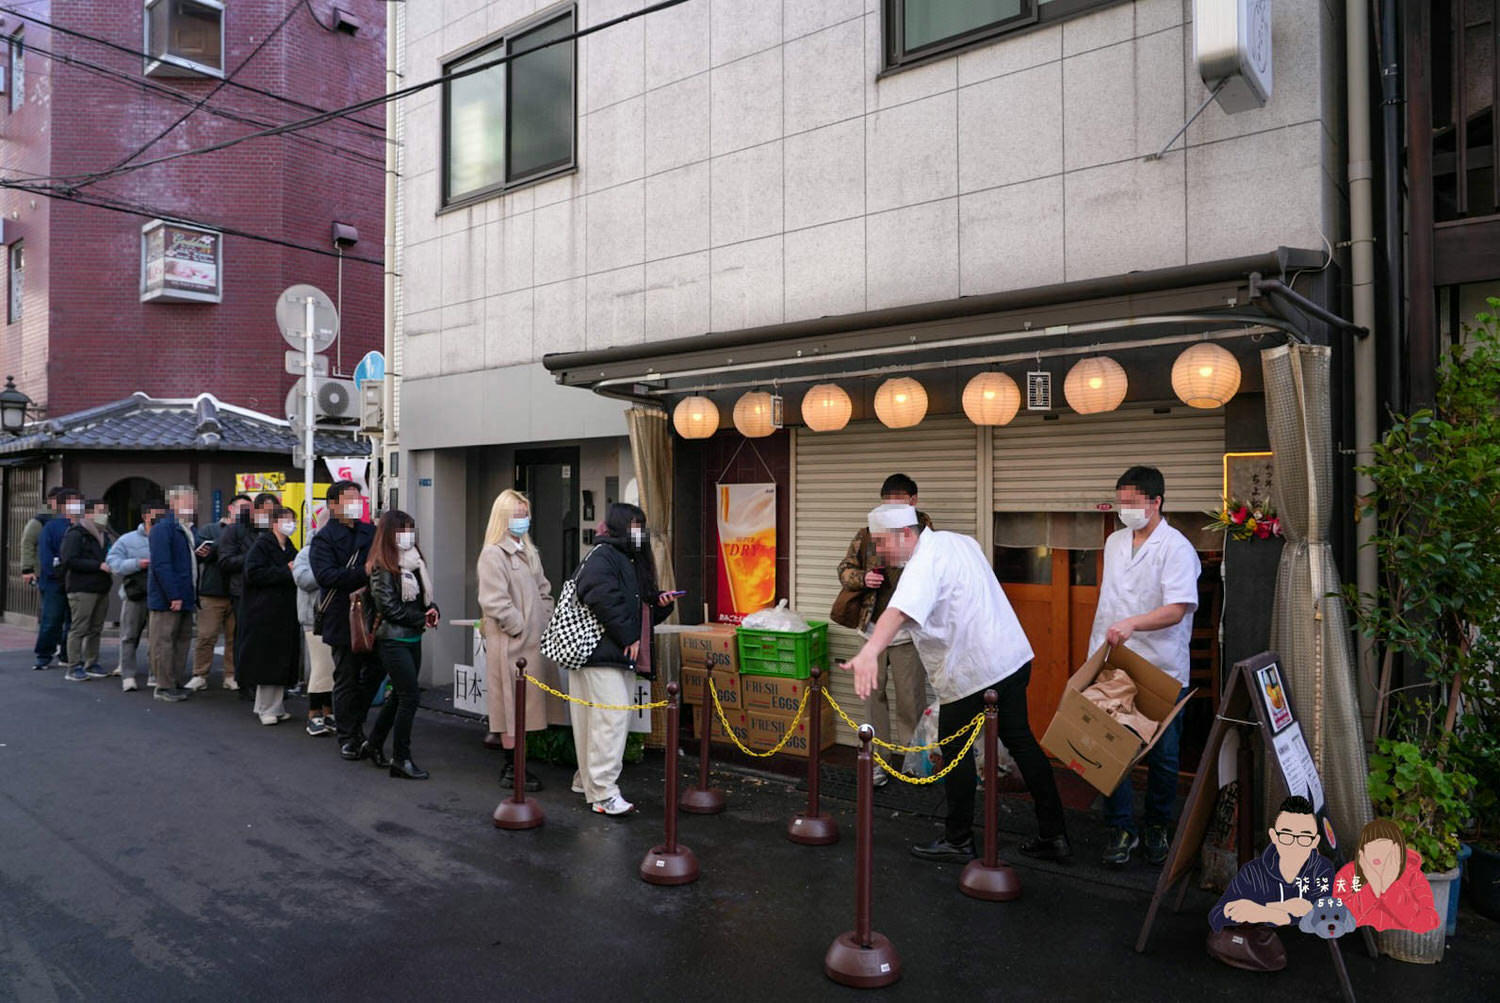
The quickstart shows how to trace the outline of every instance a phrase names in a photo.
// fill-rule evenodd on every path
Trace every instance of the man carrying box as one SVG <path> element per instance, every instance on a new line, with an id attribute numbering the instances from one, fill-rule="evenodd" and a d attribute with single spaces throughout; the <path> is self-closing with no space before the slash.
<path id="1" fill-rule="evenodd" d="M 872 694 L 866 699 L 865 716 L 874 729 L 876 738 L 897 744 L 908 744 L 927 705 L 925 677 L 921 660 L 907 633 L 900 631 L 881 655 Z M 884 612 L 900 580 L 901 568 L 887 566 L 876 554 L 868 527 L 859 529 L 838 568 L 841 590 L 829 617 L 839 625 L 859 631 L 868 638 L 876 621 Z M 918 486 L 910 477 L 897 472 L 886 479 L 881 488 L 882 503 L 916 506 Z M 887 685 L 894 684 L 897 727 L 892 733 Z M 877 765 L 874 769 L 874 782 L 877 787 L 889 782 L 887 775 Z M 925 530 L 933 527 L 926 513 L 917 511 L 918 525 Z"/>
<path id="2" fill-rule="evenodd" d="M 904 567 L 899 583 L 863 648 L 843 667 L 854 672 L 856 692 L 862 699 L 872 692 L 878 679 L 880 655 L 902 629 L 909 631 L 940 702 L 939 731 L 947 739 L 984 709 L 984 691 L 996 690 L 998 737 L 1015 759 L 1036 806 L 1039 836 L 1019 845 L 1022 853 L 1043 859 L 1064 860 L 1071 856 L 1061 801 L 1049 761 L 1035 739 L 1028 722 L 1026 692 L 1034 653 L 982 550 L 974 540 L 956 533 L 919 530 L 917 511 L 910 505 L 882 504 L 869 514 L 869 529 L 887 566 Z M 911 847 L 913 854 L 927 860 L 965 862 L 975 857 L 972 833 L 976 772 L 972 755 L 960 757 L 945 779 L 948 813 L 943 838 Z M 944 742 L 944 757 L 952 763 L 962 746 L 962 740 Z"/>
<path id="3" fill-rule="evenodd" d="M 1189 540 L 1163 520 L 1164 478 L 1158 469 L 1134 465 L 1117 480 L 1118 517 L 1125 527 L 1110 535 L 1105 545 L 1103 577 L 1089 644 L 1091 652 L 1106 644 L 1127 647 L 1173 677 L 1185 690 L 1189 679 L 1189 648 L 1193 612 L 1197 606 L 1201 563 Z M 1147 756 L 1148 774 L 1145 802 L 1145 857 L 1150 864 L 1160 866 L 1167 858 L 1177 785 L 1181 715 L 1174 717 Z M 1109 827 L 1102 863 L 1122 868 L 1141 841 L 1136 828 L 1133 791 L 1128 774 L 1105 800 L 1105 817 Z"/>

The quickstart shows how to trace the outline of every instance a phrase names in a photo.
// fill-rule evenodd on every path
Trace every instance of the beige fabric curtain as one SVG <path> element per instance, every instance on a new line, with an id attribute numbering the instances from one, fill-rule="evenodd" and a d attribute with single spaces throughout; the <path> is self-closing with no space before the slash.
<path id="1" fill-rule="evenodd" d="M 641 508 L 645 511 L 651 532 L 650 541 L 658 572 L 659 586 L 664 592 L 675 589 L 676 581 L 672 558 L 674 537 L 673 494 L 674 446 L 666 412 L 658 409 L 631 408 L 626 411 L 626 419 L 636 477 L 640 487 Z"/>
<path id="2" fill-rule="evenodd" d="M 1365 751 L 1361 733 L 1355 673 L 1338 573 L 1326 535 L 1332 514 L 1333 460 L 1329 386 L 1331 350 L 1324 346 L 1289 345 L 1262 351 L 1268 427 L 1274 456 L 1272 495 L 1287 540 L 1279 565 L 1271 629 L 1271 649 L 1280 657 L 1301 726 L 1323 783 L 1328 807 L 1342 847 L 1355 847 L 1360 830 L 1371 817 Z"/>

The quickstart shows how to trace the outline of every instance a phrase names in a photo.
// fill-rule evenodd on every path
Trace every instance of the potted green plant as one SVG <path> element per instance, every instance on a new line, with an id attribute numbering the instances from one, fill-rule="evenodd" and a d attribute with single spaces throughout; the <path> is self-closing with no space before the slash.
<path id="1" fill-rule="evenodd" d="M 1440 962 L 1443 953 L 1450 896 L 1457 894 L 1459 839 L 1458 832 L 1470 815 L 1470 798 L 1476 782 L 1473 776 L 1440 762 L 1411 741 L 1380 738 L 1370 760 L 1369 789 L 1375 816 L 1390 819 L 1399 827 L 1407 846 L 1421 855 L 1423 873 L 1432 889 L 1434 905 L 1441 920 L 1434 930 L 1422 933 L 1400 930 L 1382 931 L 1378 937 L 1383 952 L 1399 960 L 1421 963 Z"/>
<path id="2" fill-rule="evenodd" d="M 1369 790 L 1378 815 L 1395 819 L 1423 858 L 1437 900 L 1439 883 L 1446 889 L 1454 876 L 1459 833 L 1475 815 L 1473 778 L 1464 769 L 1467 753 L 1459 727 L 1461 711 L 1494 698 L 1500 653 L 1500 521 L 1495 514 L 1500 488 L 1500 336 L 1493 314 L 1480 314 L 1465 343 L 1450 348 L 1439 371 L 1435 407 L 1393 417 L 1388 432 L 1374 445 L 1372 462 L 1360 468 L 1374 484 L 1360 517 L 1376 520 L 1371 540 L 1382 572 L 1374 595 L 1348 587 L 1344 595 L 1359 629 L 1373 642 L 1380 662 Z M 1403 942 L 1404 934 L 1382 933 L 1382 946 L 1408 960 L 1438 961 L 1443 942 L 1441 926 L 1436 935 Z M 1408 678 L 1399 686 L 1392 681 L 1397 663 L 1404 664 Z"/>

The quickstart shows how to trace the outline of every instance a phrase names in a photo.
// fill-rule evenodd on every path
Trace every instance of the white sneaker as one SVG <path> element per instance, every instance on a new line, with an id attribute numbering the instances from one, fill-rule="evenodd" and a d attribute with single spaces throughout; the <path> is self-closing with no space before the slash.
<path id="1" fill-rule="evenodd" d="M 123 671 L 121 667 L 117 665 L 115 668 L 110 671 L 108 675 L 114 677 L 123 676 Z"/>
<path id="2" fill-rule="evenodd" d="M 591 807 L 594 812 L 614 817 L 619 817 L 635 812 L 635 806 L 620 796 L 616 795 L 595 803 Z"/>
<path id="3" fill-rule="evenodd" d="M 579 774 L 575 772 L 571 785 L 571 791 L 576 794 L 582 795 L 586 793 Z"/>
<path id="4" fill-rule="evenodd" d="M 274 714 L 263 714 L 258 717 L 262 725 L 276 725 L 281 718 Z"/>
<path id="5" fill-rule="evenodd" d="M 195 676 L 185 684 L 184 690 L 194 691 L 206 689 L 208 685 L 206 677 L 200 676 Z"/>
<path id="6" fill-rule="evenodd" d="M 222 688 L 229 691 L 238 691 L 240 688 L 236 680 L 232 678 L 223 679 Z"/>
<path id="7" fill-rule="evenodd" d="M 138 688 L 137 681 L 134 676 L 127 676 L 122 679 L 122 691 L 127 692 L 136 691 Z"/>

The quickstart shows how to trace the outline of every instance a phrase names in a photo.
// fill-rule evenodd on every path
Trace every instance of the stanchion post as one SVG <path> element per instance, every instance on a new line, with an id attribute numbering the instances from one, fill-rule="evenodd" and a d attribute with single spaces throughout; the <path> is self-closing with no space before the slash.
<path id="1" fill-rule="evenodd" d="M 838 842 L 839 832 L 836 820 L 829 814 L 820 811 L 821 705 L 823 698 L 819 668 L 815 666 L 810 669 L 807 698 L 807 708 L 810 715 L 809 730 L 809 748 L 807 781 L 808 791 L 808 803 L 805 811 L 794 816 L 788 824 L 787 837 L 793 842 L 805 845 L 829 845 Z"/>
<path id="2" fill-rule="evenodd" d="M 698 814 L 717 814 L 725 810 L 725 798 L 722 791 L 709 786 L 710 768 L 710 738 L 714 717 L 713 670 L 711 666 L 705 671 L 702 696 L 703 706 L 703 734 L 698 737 L 699 749 L 698 781 L 696 786 L 682 792 L 680 799 L 681 811 Z"/>
<path id="3" fill-rule="evenodd" d="M 649 850 L 640 867 L 640 875 L 646 882 L 658 885 L 680 885 L 693 882 L 699 878 L 699 865 L 691 849 L 677 842 L 677 816 L 678 762 L 680 735 L 680 708 L 678 683 L 668 683 L 667 734 L 665 792 L 665 842 Z"/>
<path id="4" fill-rule="evenodd" d="M 514 695 L 514 733 L 516 741 L 515 750 L 513 797 L 502 800 L 493 813 L 493 823 L 498 828 L 509 830 L 521 830 L 539 827 L 544 823 L 544 814 L 536 799 L 527 797 L 525 793 L 526 759 L 526 658 L 516 660 L 517 672 Z"/>
<path id="5" fill-rule="evenodd" d="M 859 728 L 860 750 L 857 761 L 857 787 L 858 795 L 856 833 L 855 929 L 838 936 L 830 946 L 825 957 L 825 974 L 833 981 L 856 988 L 878 988 L 895 983 L 901 976 L 901 963 L 897 951 L 886 937 L 872 929 L 873 859 L 873 782 L 871 748 L 874 731 L 868 723 Z"/>
<path id="6" fill-rule="evenodd" d="M 998 696 L 995 690 L 986 690 L 984 697 L 984 774 L 985 788 L 984 811 L 984 856 L 980 859 L 972 860 L 964 867 L 959 884 L 960 890 L 970 897 L 990 901 L 1010 901 L 1020 896 L 1021 890 L 1019 880 L 1012 868 L 998 857 L 998 786 L 997 763 L 998 758 L 997 711 Z"/>

